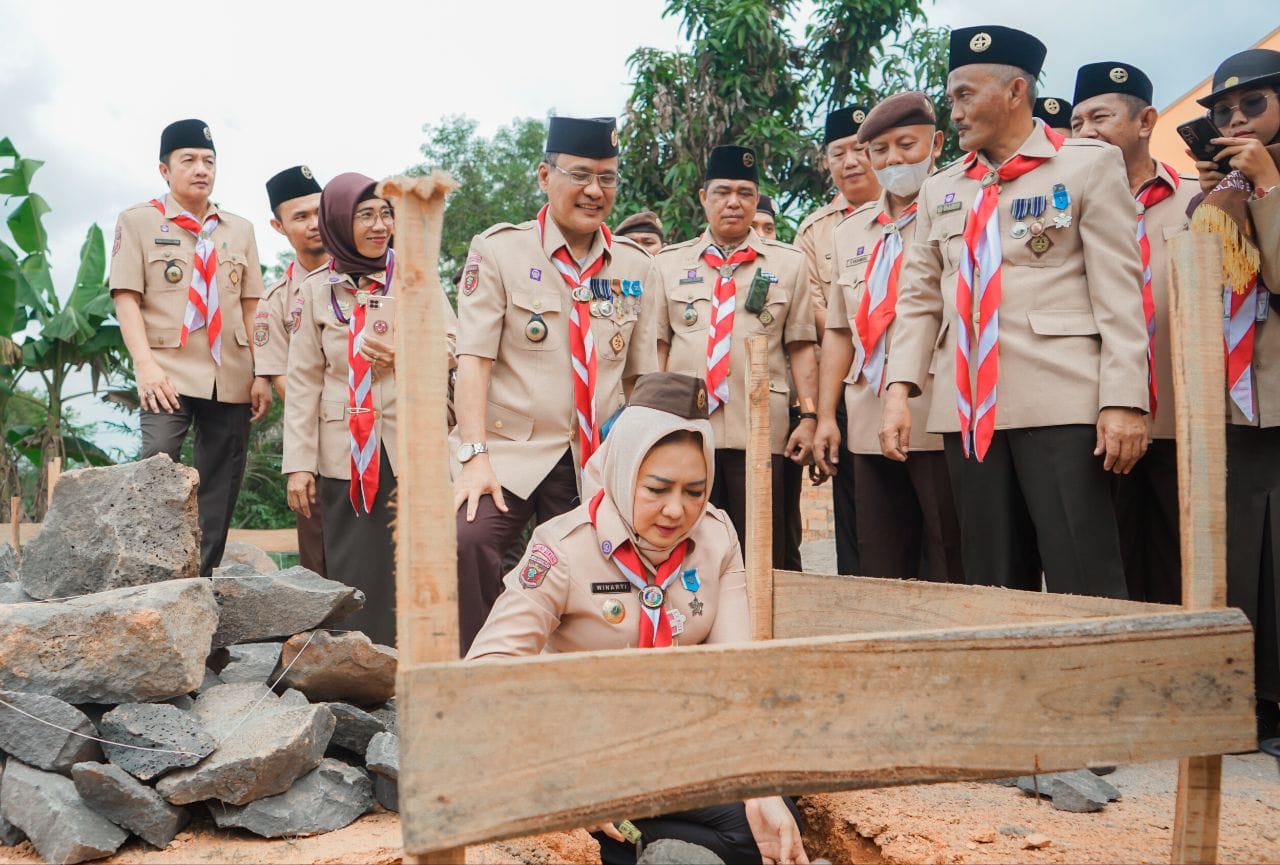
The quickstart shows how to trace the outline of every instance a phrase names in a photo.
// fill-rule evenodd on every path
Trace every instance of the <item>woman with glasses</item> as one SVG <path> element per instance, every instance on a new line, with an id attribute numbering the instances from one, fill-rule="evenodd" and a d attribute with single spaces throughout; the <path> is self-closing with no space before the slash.
<path id="1" fill-rule="evenodd" d="M 1204 194 L 1192 213 L 1191 229 L 1215 233 L 1222 244 L 1224 284 L 1224 331 L 1229 419 L 1227 430 L 1227 528 L 1228 604 L 1243 609 L 1255 626 L 1255 677 L 1259 739 L 1275 738 L 1280 720 L 1280 605 L 1276 590 L 1280 568 L 1280 396 L 1280 218 L 1280 100 L 1280 52 L 1255 48 L 1229 57 L 1215 71 L 1211 95 L 1199 100 L 1223 136 L 1212 142 L 1222 147 L 1215 162 L 1197 162 Z"/>
<path id="2" fill-rule="evenodd" d="M 290 345 L 287 375 L 283 469 L 288 476 L 288 506 L 306 517 L 318 498 L 323 510 L 325 552 L 330 578 L 360 588 L 366 595 L 365 607 L 343 626 L 362 630 L 376 643 L 395 646 L 394 561 L 389 503 L 395 492 L 396 427 L 394 321 L 394 300 L 397 288 L 392 240 L 395 219 L 389 202 L 374 195 L 375 180 L 357 173 L 344 173 L 332 179 L 321 193 L 319 223 L 321 240 L 332 261 L 309 275 L 300 289 L 303 304 Z"/>

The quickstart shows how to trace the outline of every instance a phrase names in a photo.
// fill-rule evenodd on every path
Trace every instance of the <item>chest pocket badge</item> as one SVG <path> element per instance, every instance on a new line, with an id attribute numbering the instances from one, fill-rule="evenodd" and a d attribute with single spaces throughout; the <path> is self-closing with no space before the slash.
<path id="1" fill-rule="evenodd" d="M 528 340 L 534 343 L 539 343 L 545 340 L 547 336 L 548 330 L 544 320 L 540 314 L 534 313 L 525 327 L 525 333 Z"/>
<path id="2" fill-rule="evenodd" d="M 699 318 L 698 312 L 693 303 L 689 302 L 683 312 L 682 318 L 686 326 L 691 326 L 696 324 Z"/>
<path id="3" fill-rule="evenodd" d="M 165 268 L 163 273 L 167 282 L 171 284 L 175 284 L 181 281 L 183 276 L 183 271 L 181 265 L 176 262 L 170 262 Z"/>

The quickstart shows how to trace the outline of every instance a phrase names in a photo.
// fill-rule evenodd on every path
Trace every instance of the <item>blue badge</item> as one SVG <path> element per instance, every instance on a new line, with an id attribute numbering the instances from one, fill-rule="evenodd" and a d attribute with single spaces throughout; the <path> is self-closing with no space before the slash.
<path id="1" fill-rule="evenodd" d="M 606 540 L 601 543 L 600 549 L 602 553 L 607 556 L 610 555 L 613 549 L 613 546 L 611 542 Z"/>
<path id="2" fill-rule="evenodd" d="M 1059 210 L 1067 210 L 1070 206 L 1070 198 L 1067 190 L 1064 184 L 1060 183 L 1056 183 L 1053 188 L 1052 195 L 1052 202 L 1054 207 Z"/>
<path id="3" fill-rule="evenodd" d="M 681 579 L 684 588 L 690 592 L 697 592 L 700 587 L 700 582 L 696 568 L 686 569 L 682 574 Z"/>
<path id="4" fill-rule="evenodd" d="M 949 204 L 953 202 L 955 198 L 955 192 L 951 192 L 947 193 L 944 199 L 944 203 Z"/>
<path id="5" fill-rule="evenodd" d="M 855 256 L 859 256 L 863 255 L 865 250 L 865 246 L 859 246 L 856 251 Z"/>

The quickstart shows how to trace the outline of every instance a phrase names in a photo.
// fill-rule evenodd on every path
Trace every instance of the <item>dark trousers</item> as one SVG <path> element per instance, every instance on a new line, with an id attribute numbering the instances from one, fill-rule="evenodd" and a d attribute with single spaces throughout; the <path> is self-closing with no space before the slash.
<path id="1" fill-rule="evenodd" d="M 746 536 L 746 505 L 747 499 L 745 471 L 745 451 L 733 449 L 715 449 L 715 478 L 710 498 L 711 504 L 725 511 L 729 516 L 745 552 Z M 772 568 L 785 568 L 787 546 L 785 509 L 772 506 Z M 775 502 L 785 488 L 783 463 L 787 461 L 782 455 L 772 455 L 772 466 L 771 470 L 773 495 Z"/>
<path id="2" fill-rule="evenodd" d="M 762 860 L 747 819 L 744 804 L 739 802 L 675 812 L 631 821 L 641 833 L 641 842 L 646 845 L 665 839 L 681 840 L 709 849 L 727 863 L 734 865 L 759 865 Z M 636 861 L 636 849 L 633 844 L 619 842 L 609 838 L 602 833 L 590 833 L 600 844 L 602 865 L 633 865 Z M 787 797 L 785 801 L 795 817 L 798 825 L 803 826 L 801 815 L 791 798 Z"/>
<path id="3" fill-rule="evenodd" d="M 324 546 L 323 509 L 319 496 L 316 502 L 310 505 L 311 517 L 305 517 L 301 514 L 296 514 L 296 525 L 299 560 L 301 566 L 313 571 L 322 577 L 327 577 L 327 573 Z"/>
<path id="4" fill-rule="evenodd" d="M 795 571 L 803 570 L 800 548 L 803 538 L 803 525 L 800 502 L 804 477 L 804 467 L 789 459 L 784 459 L 782 465 L 782 489 L 774 493 L 775 508 L 782 508 L 785 529 L 784 534 L 783 568 Z M 798 417 L 792 417 L 790 431 L 794 431 L 798 422 Z"/>
<path id="5" fill-rule="evenodd" d="M 1152 440 L 1147 451 L 1129 475 L 1113 476 L 1115 508 L 1129 594 L 1132 600 L 1168 604 L 1182 604 L 1181 567 L 1176 443 L 1172 440 Z"/>
<path id="6" fill-rule="evenodd" d="M 201 534 L 201 575 L 208 577 L 221 561 L 245 469 L 251 412 L 250 404 L 221 403 L 216 400 L 179 396 L 179 408 L 172 413 L 142 410 L 140 421 L 142 440 L 141 459 L 164 453 L 177 463 L 187 434 L 194 425 L 194 467 L 199 474 L 198 511 Z"/>
<path id="7" fill-rule="evenodd" d="M 904 464 L 879 455 L 853 454 L 857 512 L 857 539 L 863 574 L 867 576 L 927 579 L 938 582 L 964 583 L 959 526 L 944 452 L 913 451 Z"/>
<path id="8" fill-rule="evenodd" d="M 855 490 L 855 470 L 852 455 L 846 448 L 846 436 L 842 435 L 838 452 L 839 470 L 832 480 L 833 511 L 837 573 L 844 575 L 862 575 L 863 569 L 857 537 L 857 524 Z M 849 427 L 846 401 L 841 397 L 836 408 L 836 421 L 843 434 Z"/>
<path id="9" fill-rule="evenodd" d="M 1230 425 L 1227 431 L 1227 604 L 1244 610 L 1255 629 L 1255 679 L 1258 698 L 1273 703 L 1280 701 L 1280 607 L 1277 601 L 1277 577 L 1280 571 L 1280 472 L 1280 428 L 1255 428 Z"/>
<path id="10" fill-rule="evenodd" d="M 317 497 L 321 500 L 325 558 L 330 578 L 361 590 L 365 595 L 365 607 L 337 625 L 342 628 L 363 631 L 374 643 L 396 647 L 395 554 L 392 526 L 397 481 L 391 470 L 384 443 L 379 444 L 379 484 L 371 512 L 356 511 L 351 502 L 349 480 L 320 477 L 317 483 Z"/>
<path id="11" fill-rule="evenodd" d="M 568 511 L 579 503 L 576 472 L 571 451 L 567 451 L 528 499 L 522 499 L 504 488 L 503 495 L 508 509 L 507 513 L 500 512 L 490 496 L 481 497 L 473 522 L 467 522 L 465 503 L 456 514 L 460 657 L 465 655 L 503 589 L 503 558 L 506 551 L 532 517 L 539 524 Z"/>
<path id="12" fill-rule="evenodd" d="M 984 462 L 964 458 L 959 433 L 944 434 L 944 445 L 961 528 L 963 566 L 968 583 L 1039 591 L 1041 570 L 1050 592 L 1126 598 L 1127 591 L 1108 473 L 1102 467 L 1102 458 L 1091 455 L 1096 443 L 1096 427 L 1084 424 L 996 431 Z"/>

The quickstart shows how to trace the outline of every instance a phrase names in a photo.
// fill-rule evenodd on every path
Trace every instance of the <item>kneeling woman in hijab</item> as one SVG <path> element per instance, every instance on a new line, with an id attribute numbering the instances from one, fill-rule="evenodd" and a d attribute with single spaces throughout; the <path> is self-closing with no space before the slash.
<path id="1" fill-rule="evenodd" d="M 655 373 L 638 378 L 631 399 L 586 469 L 583 505 L 536 528 L 522 564 L 504 578 L 506 587 L 468 653 L 468 660 L 580 651 L 745 642 L 751 640 L 745 574 L 739 543 L 728 517 L 706 501 L 713 480 L 714 448 L 703 381 L 676 373 Z M 807 863 L 794 804 L 781 797 L 770 797 L 634 820 L 644 844 L 671 837 L 708 847 L 726 861 Z M 592 829 L 605 865 L 635 862 L 635 849 L 612 822 Z"/>
<path id="2" fill-rule="evenodd" d="M 283 470 L 288 476 L 288 503 L 293 510 L 306 516 L 319 496 L 323 512 L 324 545 L 329 577 L 365 591 L 365 607 L 343 623 L 342 627 L 362 630 L 376 643 L 395 646 L 394 559 L 389 503 L 397 486 L 394 462 L 396 449 L 395 350 L 390 325 L 384 315 L 371 314 L 371 302 L 394 294 L 393 213 L 389 202 L 374 195 L 375 181 L 359 173 L 344 173 L 332 179 L 321 192 L 319 231 L 331 263 L 311 273 L 301 286 L 302 305 L 290 343 L 286 383 Z"/>

